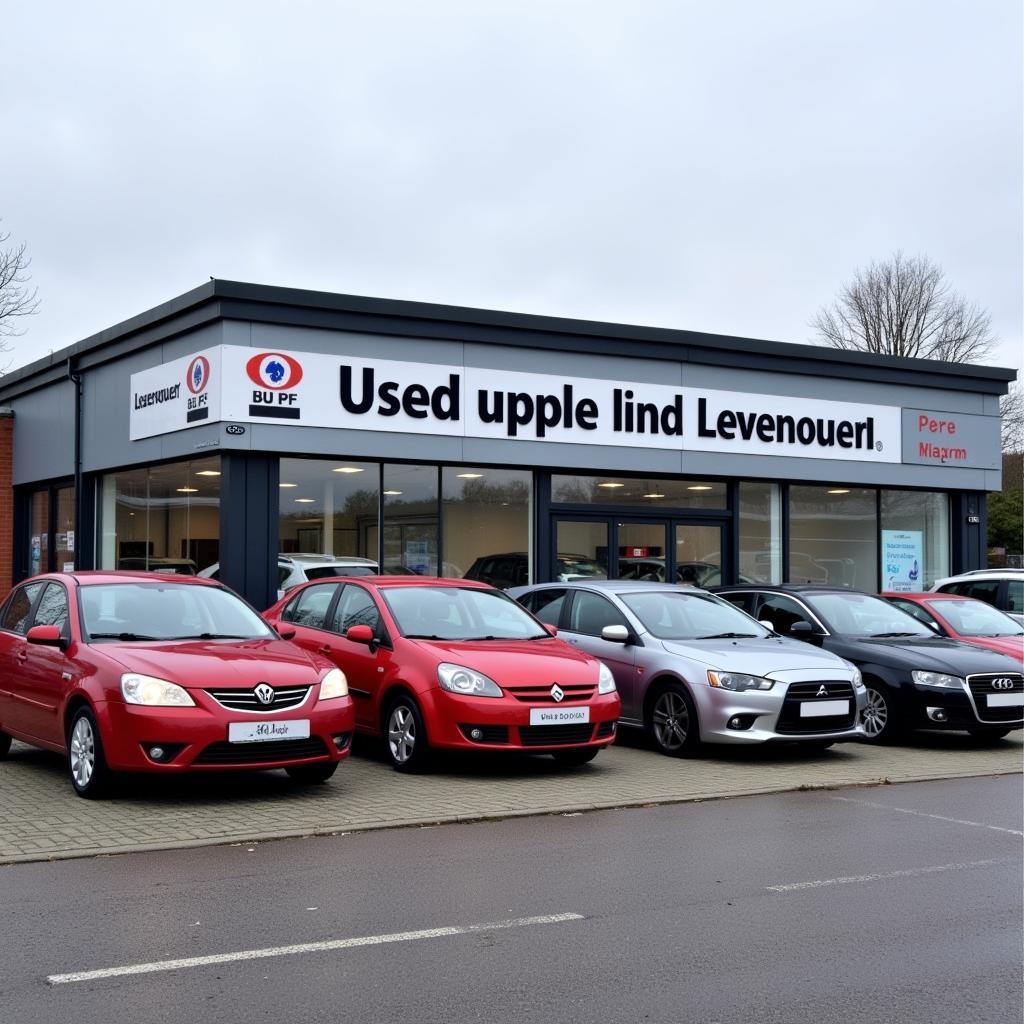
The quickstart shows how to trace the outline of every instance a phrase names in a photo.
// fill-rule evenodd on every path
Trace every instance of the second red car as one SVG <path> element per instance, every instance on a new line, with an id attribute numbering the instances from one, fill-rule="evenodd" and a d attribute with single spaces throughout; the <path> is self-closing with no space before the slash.
<path id="1" fill-rule="evenodd" d="M 434 748 L 549 753 L 565 764 L 584 764 L 614 740 L 621 705 L 612 675 L 602 663 L 556 638 L 515 602 L 493 587 L 473 581 L 422 577 L 365 577 L 357 579 L 316 581 L 294 590 L 265 613 L 270 622 L 296 629 L 295 643 L 332 660 L 345 673 L 356 708 L 356 731 L 385 737 L 390 762 L 399 772 L 424 769 Z"/>

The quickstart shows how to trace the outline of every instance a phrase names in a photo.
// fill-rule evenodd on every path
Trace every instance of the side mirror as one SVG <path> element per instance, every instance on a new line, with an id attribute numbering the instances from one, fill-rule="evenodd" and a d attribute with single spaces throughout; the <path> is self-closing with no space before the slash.
<path id="1" fill-rule="evenodd" d="M 789 626 L 788 631 L 789 635 L 794 638 L 814 643 L 819 641 L 822 635 L 814 625 L 806 621 L 796 621 Z"/>
<path id="2" fill-rule="evenodd" d="M 347 631 L 345 635 L 348 640 L 352 642 L 372 646 L 375 642 L 375 638 L 373 630 L 370 626 L 363 624 L 351 626 Z"/>
<path id="3" fill-rule="evenodd" d="M 557 626 L 550 624 L 544 624 L 544 629 L 552 636 L 557 636 L 558 630 Z"/>
<path id="4" fill-rule="evenodd" d="M 293 640 L 297 634 L 297 630 L 293 627 L 282 624 L 277 624 L 276 629 L 281 639 L 288 641 Z"/>
<path id="5" fill-rule="evenodd" d="M 26 638 L 28 643 L 44 646 L 57 647 L 63 650 L 67 645 L 57 625 L 38 625 L 30 628 Z"/>
<path id="6" fill-rule="evenodd" d="M 603 628 L 601 634 L 601 638 L 609 642 L 627 644 L 630 640 L 630 635 L 628 630 L 625 626 L 619 625 L 610 625 Z"/>
<path id="7" fill-rule="evenodd" d="M 775 628 L 773 623 L 771 621 L 762 619 L 763 620 L 758 620 L 760 625 L 765 628 L 775 632 Z"/>

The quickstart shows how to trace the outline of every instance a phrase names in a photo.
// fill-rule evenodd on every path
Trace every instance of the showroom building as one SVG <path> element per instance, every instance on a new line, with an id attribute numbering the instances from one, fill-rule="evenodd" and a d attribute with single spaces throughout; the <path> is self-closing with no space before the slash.
<path id="1" fill-rule="evenodd" d="M 1015 376 L 1012 370 L 901 359 L 744 338 L 356 297 L 213 280 L 186 294 L 2 378 L 0 444 L 6 444 L 14 508 L 0 511 L 15 581 L 46 570 L 141 567 L 196 571 L 217 563 L 219 577 L 261 608 L 277 599 L 278 553 L 305 552 L 374 559 L 386 570 L 478 578 L 503 586 L 590 573 L 706 584 L 744 580 L 820 582 L 863 589 L 926 589 L 937 577 L 985 565 L 985 493 L 1000 488 L 999 399 Z"/>

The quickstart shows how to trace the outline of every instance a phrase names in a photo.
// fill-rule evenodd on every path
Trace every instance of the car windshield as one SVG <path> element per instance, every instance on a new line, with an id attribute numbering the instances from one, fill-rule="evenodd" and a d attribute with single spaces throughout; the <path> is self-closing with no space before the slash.
<path id="1" fill-rule="evenodd" d="M 919 637 L 924 638 L 934 638 L 935 634 L 910 615 L 877 596 L 851 592 L 844 593 L 804 594 L 803 599 L 830 624 L 832 629 L 838 633 L 856 637 L 883 638 Z"/>
<path id="2" fill-rule="evenodd" d="M 201 639 L 253 639 L 274 637 L 273 633 L 258 616 L 237 596 L 219 587 L 168 582 L 134 582 L 88 585 L 80 588 L 84 632 L 90 641 Z"/>
<path id="3" fill-rule="evenodd" d="M 927 606 L 935 613 L 947 620 L 957 633 L 967 636 L 1024 636 L 1024 629 L 1013 619 L 982 601 L 966 599 L 964 600 L 928 601 Z"/>
<path id="4" fill-rule="evenodd" d="M 731 604 L 712 595 L 688 590 L 673 591 L 656 591 L 619 594 L 620 598 L 651 634 L 660 639 L 683 640 L 731 638 L 764 638 L 772 635 L 770 631 Z"/>
<path id="5" fill-rule="evenodd" d="M 382 588 L 382 593 L 403 635 L 410 638 L 470 641 L 496 639 L 538 639 L 550 637 L 519 605 L 501 592 L 451 586 L 409 586 Z"/>

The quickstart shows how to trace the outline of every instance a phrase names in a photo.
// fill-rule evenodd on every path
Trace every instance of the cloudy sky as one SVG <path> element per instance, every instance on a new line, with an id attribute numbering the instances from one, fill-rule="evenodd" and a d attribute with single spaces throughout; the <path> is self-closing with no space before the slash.
<path id="1" fill-rule="evenodd" d="M 262 3 L 39 3 L 7 5 L 0 71 L 3 90 L 0 226 L 29 245 L 42 308 L 8 357 L 12 367 L 31 361 L 216 277 L 361 294 L 712 331 L 791 341 L 810 341 L 809 319 L 855 268 L 898 249 L 933 257 L 959 291 L 989 310 L 1002 343 L 992 363 L 1022 364 L 1022 29 L 1020 0 L 724 0 L 718 3 L 660 0 L 466 0 Z"/>

